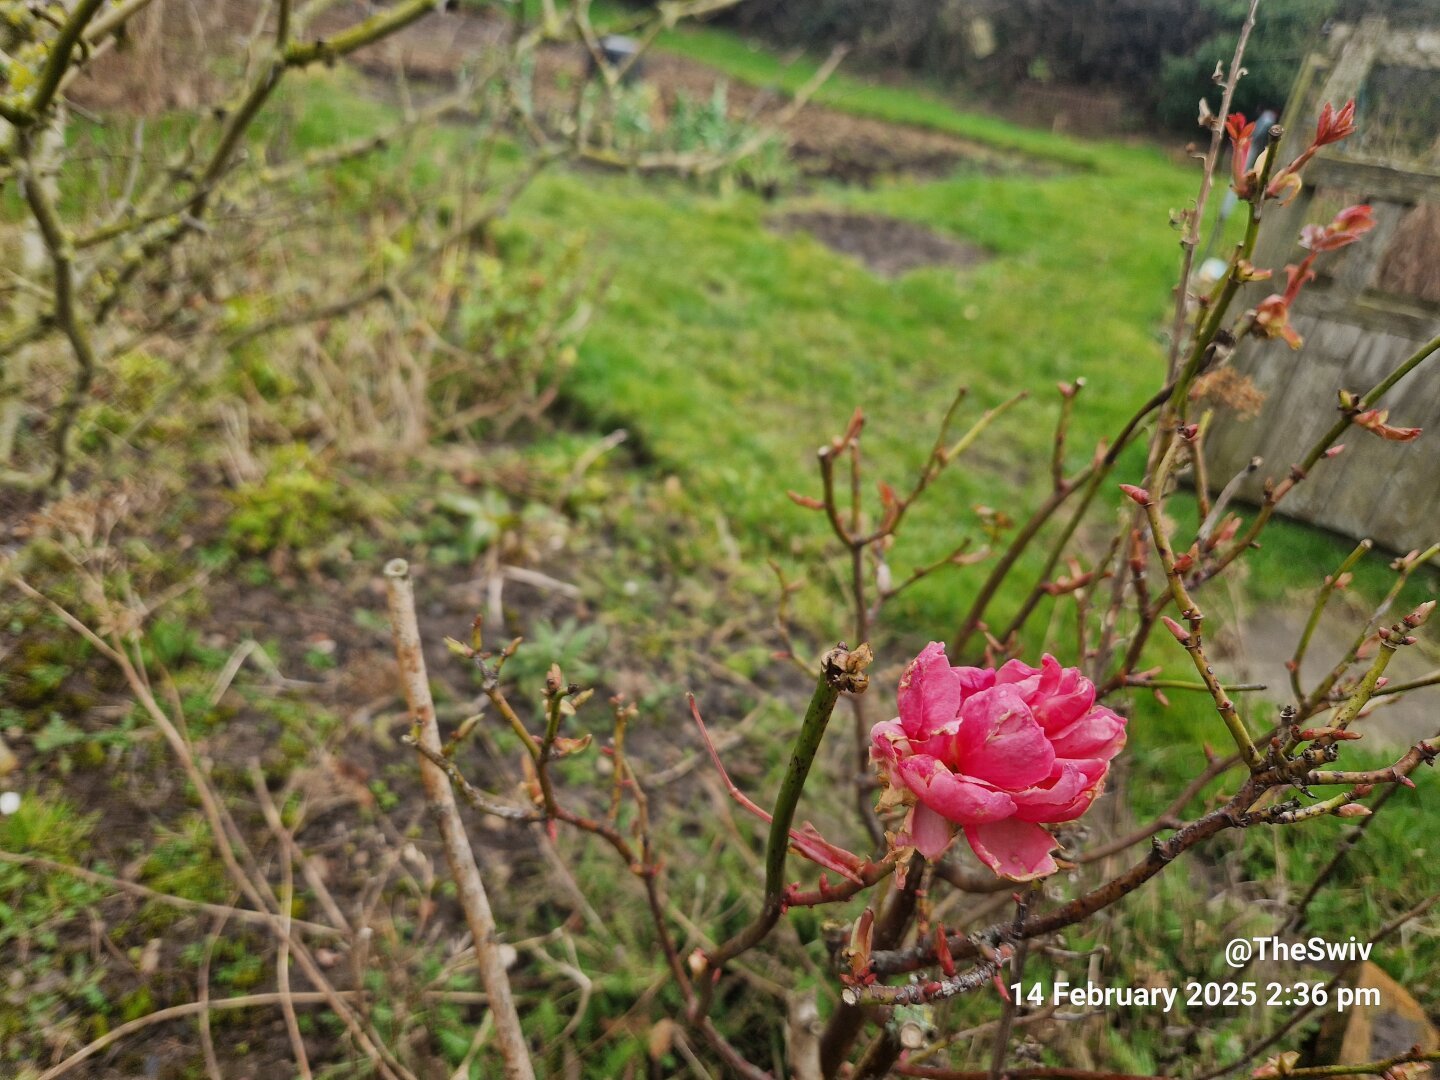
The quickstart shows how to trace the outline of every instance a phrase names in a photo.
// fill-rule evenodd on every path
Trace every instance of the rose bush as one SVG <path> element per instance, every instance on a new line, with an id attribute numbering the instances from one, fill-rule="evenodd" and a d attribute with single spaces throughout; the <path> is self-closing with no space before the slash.
<path id="1" fill-rule="evenodd" d="M 1015 880 L 1029 880 L 1056 872 L 1054 837 L 1042 826 L 1071 821 L 1082 815 L 1101 792 L 1112 759 L 1125 744 L 1125 718 L 1095 702 L 1095 687 L 1077 668 L 1065 668 L 1047 653 L 1038 669 L 1013 659 L 997 669 L 950 666 L 943 645 L 932 641 L 907 668 L 898 687 L 898 716 L 872 728 L 872 755 L 885 785 L 881 809 L 905 804 L 911 808 L 897 842 L 933 860 L 948 847 L 958 825 L 977 856 L 996 873 Z"/>

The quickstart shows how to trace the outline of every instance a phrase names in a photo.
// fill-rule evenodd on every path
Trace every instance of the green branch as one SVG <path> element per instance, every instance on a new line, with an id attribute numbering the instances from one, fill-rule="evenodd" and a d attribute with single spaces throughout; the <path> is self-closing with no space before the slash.
<path id="1" fill-rule="evenodd" d="M 443 11 L 446 6 L 444 0 L 409 0 L 392 9 L 369 18 L 328 39 L 320 39 L 287 45 L 283 51 L 283 64 L 288 67 L 302 67 L 320 61 L 329 62 L 376 42 L 420 19 L 432 11 Z"/>
<path id="2" fill-rule="evenodd" d="M 25 111 L 18 120 L 11 120 L 19 126 L 26 126 L 39 120 L 54 98 L 69 67 L 73 50 L 80 41 L 86 27 L 107 0 L 82 0 L 62 26 L 49 51 L 45 66 L 40 75 L 37 87 Z"/>

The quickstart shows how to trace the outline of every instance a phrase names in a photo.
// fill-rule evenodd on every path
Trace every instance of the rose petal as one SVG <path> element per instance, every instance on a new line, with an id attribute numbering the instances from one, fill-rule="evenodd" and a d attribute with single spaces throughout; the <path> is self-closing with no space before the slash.
<path id="1" fill-rule="evenodd" d="M 1100 791 L 1102 782 L 1108 770 L 1108 762 L 1096 759 L 1079 761 L 1057 761 L 1049 779 L 1023 792 L 1017 792 L 1012 795 L 1017 807 L 1015 816 L 1018 820 L 1040 823 L 1059 823 L 1073 820 L 1083 814 Z"/>
<path id="2" fill-rule="evenodd" d="M 1004 664 L 995 674 L 995 685 L 1014 685 L 1027 700 L 1038 688 L 1043 669 L 1032 667 L 1015 658 Z"/>
<path id="3" fill-rule="evenodd" d="M 941 762 L 928 755 L 916 755 L 899 762 L 896 771 L 897 778 L 913 791 L 919 800 L 948 820 L 960 824 L 974 824 L 999 820 L 1015 812 L 1015 803 L 1011 796 L 967 777 L 957 776 Z"/>
<path id="4" fill-rule="evenodd" d="M 1094 705 L 1095 691 L 1094 684 L 1076 669 L 1063 669 L 1050 692 L 1031 701 L 1032 713 L 1048 735 L 1055 736 L 1084 715 Z M 1053 662 L 1053 658 L 1047 655 L 1045 659 Z"/>
<path id="5" fill-rule="evenodd" d="M 1103 706 L 1095 706 L 1067 729 L 1049 732 L 1057 758 L 1068 759 L 1101 758 L 1107 760 L 1114 757 L 1126 743 L 1125 719 Z"/>
<path id="6" fill-rule="evenodd" d="M 1020 790 L 1048 778 L 1057 754 L 1014 686 L 998 685 L 970 698 L 963 704 L 959 729 L 953 741 L 954 759 L 964 774 L 1010 791 Z"/>
<path id="7" fill-rule="evenodd" d="M 957 666 L 952 668 L 952 672 L 960 679 L 965 697 L 990 688 L 995 685 L 996 673 L 994 669 Z"/>
<path id="8" fill-rule="evenodd" d="M 906 732 L 913 738 L 924 739 L 957 717 L 963 695 L 963 685 L 946 660 L 943 643 L 931 642 L 907 668 L 899 684 L 898 697 L 900 720 Z"/>
<path id="9" fill-rule="evenodd" d="M 1004 821 L 965 827 L 966 838 L 977 856 L 996 873 L 1011 880 L 1024 881 L 1053 874 L 1058 868 L 1050 853 L 1057 847 L 1054 837 L 1038 825 L 1012 818 Z"/>
<path id="10" fill-rule="evenodd" d="M 923 805 L 919 805 L 912 809 L 907 828 L 910 841 L 926 859 L 934 860 L 946 850 L 953 838 L 953 826 L 937 812 Z"/>
<path id="11" fill-rule="evenodd" d="M 871 729 L 871 760 L 880 765 L 893 767 L 900 757 L 908 755 L 911 751 L 909 738 L 899 718 L 876 723 Z"/>

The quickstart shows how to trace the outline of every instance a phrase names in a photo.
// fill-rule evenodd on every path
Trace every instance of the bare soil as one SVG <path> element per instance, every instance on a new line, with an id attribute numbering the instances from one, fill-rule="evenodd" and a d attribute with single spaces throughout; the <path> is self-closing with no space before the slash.
<path id="1" fill-rule="evenodd" d="M 255 0 L 179 2 L 162 0 L 140 18 L 123 47 L 96 57 L 70 91 L 74 100 L 91 111 L 139 115 L 218 105 L 233 91 L 232 80 L 219 73 L 243 62 L 243 43 L 256 23 Z M 960 168 L 1005 171 L 1036 167 L 986 146 L 931 129 L 890 123 L 811 104 L 780 128 L 801 174 L 868 186 L 888 176 L 933 177 L 946 175 Z M 450 83 L 461 70 L 482 68 L 504 39 L 509 24 L 487 12 L 463 9 L 427 18 L 351 56 L 348 63 L 392 87 L 402 78 L 419 97 L 425 94 L 425 84 Z M 657 90 L 657 123 L 662 126 L 681 95 L 705 101 L 724 83 L 731 117 L 764 126 L 789 103 L 789 95 L 777 88 L 757 87 L 731 80 L 721 72 L 686 58 L 652 52 L 643 59 L 640 75 Z M 587 52 L 578 45 L 550 45 L 539 51 L 535 73 L 536 105 L 542 111 L 567 109 L 586 74 Z M 343 3 L 322 13 L 307 34 L 323 37 L 363 20 L 370 11 L 361 3 Z M 211 62 L 220 53 L 228 58 L 223 66 Z"/>
<path id="2" fill-rule="evenodd" d="M 987 260 L 990 255 L 977 246 L 930 230 L 914 222 L 878 215 L 817 210 L 786 213 L 770 218 L 771 227 L 781 233 L 807 232 L 831 249 L 857 259 L 878 276 L 893 278 L 919 268 L 939 266 L 967 268 Z"/>
<path id="3" fill-rule="evenodd" d="M 961 167 L 999 171 L 1018 169 L 1019 162 L 988 147 L 934 130 L 885 122 L 810 103 L 780 129 L 789 142 L 792 159 L 803 174 L 869 186 L 885 176 L 941 177 Z M 375 78 L 449 82 L 462 69 L 480 66 L 502 39 L 507 25 L 485 13 L 464 10 L 420 23 L 352 57 L 355 65 Z M 791 101 L 785 91 L 736 82 L 715 69 L 681 56 L 652 52 L 643 57 L 638 76 L 657 89 L 657 124 L 662 125 L 682 95 L 693 101 L 709 100 L 718 85 L 724 84 L 729 116 L 763 126 Z M 539 51 L 535 74 L 536 105 L 541 111 L 567 109 L 573 100 L 575 86 L 586 77 L 588 54 L 579 45 L 554 45 Z M 328 16 L 337 28 L 353 21 L 355 12 L 344 5 Z"/>

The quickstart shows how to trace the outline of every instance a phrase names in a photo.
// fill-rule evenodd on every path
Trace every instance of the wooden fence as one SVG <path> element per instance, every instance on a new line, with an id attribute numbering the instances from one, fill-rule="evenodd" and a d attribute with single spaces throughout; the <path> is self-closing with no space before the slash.
<path id="1" fill-rule="evenodd" d="M 1280 158 L 1287 161 L 1307 144 L 1322 103 L 1357 98 L 1361 134 L 1322 153 L 1306 168 L 1306 187 L 1290 206 L 1273 210 L 1253 262 L 1271 269 L 1283 289 L 1283 266 L 1304 256 L 1298 245 L 1300 227 L 1308 221 L 1328 221 L 1342 205 L 1371 203 L 1378 225 L 1362 242 L 1321 258 L 1319 279 L 1304 288 L 1291 319 L 1306 343 L 1298 353 L 1280 341 L 1246 341 L 1232 364 L 1265 397 L 1257 415 L 1248 418 L 1231 408 L 1218 408 L 1209 441 L 1211 483 L 1219 488 L 1257 455 L 1264 461 L 1241 488 L 1241 497 L 1258 502 L 1267 479 L 1279 480 L 1336 418 L 1340 389 L 1364 393 L 1424 342 L 1440 334 L 1440 30 L 1393 29 L 1382 19 L 1368 19 L 1358 25 L 1335 27 L 1326 49 L 1307 58 L 1281 120 L 1288 129 Z M 1416 443 L 1385 442 L 1358 427 L 1348 435 L 1343 455 L 1320 463 L 1281 505 L 1289 516 L 1402 552 L 1440 541 L 1440 365 L 1440 360 L 1415 370 L 1379 403 L 1391 411 L 1391 424 L 1427 429 Z M 1251 306 L 1274 289 L 1275 281 L 1250 285 L 1241 299 Z"/>

